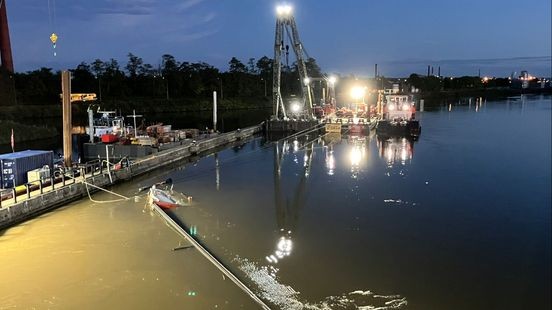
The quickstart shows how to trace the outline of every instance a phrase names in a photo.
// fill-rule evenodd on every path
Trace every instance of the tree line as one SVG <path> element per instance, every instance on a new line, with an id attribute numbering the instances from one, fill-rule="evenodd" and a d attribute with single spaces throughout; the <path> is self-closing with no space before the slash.
<path id="1" fill-rule="evenodd" d="M 126 64 L 122 65 L 115 59 L 103 60 L 97 59 L 90 63 L 82 62 L 72 69 L 72 93 L 96 93 L 100 102 L 138 98 L 152 98 L 170 101 L 186 99 L 191 100 L 202 100 L 212 97 L 212 92 L 217 91 L 222 100 L 232 99 L 249 101 L 253 99 L 272 97 L 273 60 L 265 55 L 259 59 L 251 58 L 245 63 L 234 57 L 229 60 L 227 71 L 222 71 L 206 62 L 196 62 L 180 61 L 170 54 L 162 55 L 160 64 L 156 66 L 144 62 L 142 58 L 129 52 Z M 21 73 L 16 73 L 4 80 L 3 84 L 13 83 L 17 104 L 50 104 L 59 102 L 61 72 L 44 67 L 37 70 Z M 299 78 L 297 64 L 294 63 L 282 69 L 282 94 L 301 94 L 301 84 L 296 82 Z M 308 76 L 320 77 L 322 73 L 315 59 L 310 58 L 306 61 Z M 2 100 L 1 104 L 7 105 L 13 104 L 12 100 Z M 6 91 L 10 87 L 1 87 Z"/>

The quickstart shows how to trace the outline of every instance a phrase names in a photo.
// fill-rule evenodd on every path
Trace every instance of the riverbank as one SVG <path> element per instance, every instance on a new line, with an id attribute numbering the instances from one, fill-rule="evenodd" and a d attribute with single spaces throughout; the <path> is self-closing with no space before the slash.
<path id="1" fill-rule="evenodd" d="M 469 97 L 482 97 L 486 99 L 499 99 L 514 96 L 519 96 L 525 94 L 552 94 L 552 88 L 536 89 L 523 89 L 501 88 L 483 88 L 481 89 L 468 89 L 448 90 L 444 90 L 432 92 L 425 92 L 419 93 L 418 97 L 425 100 L 427 106 L 436 105 L 440 104 L 442 100 L 455 99 L 459 99 Z"/>
<path id="2" fill-rule="evenodd" d="M 258 133 L 262 130 L 261 125 L 255 126 L 219 135 L 192 143 L 191 142 L 165 150 L 137 160 L 132 164 L 125 168 L 110 171 L 107 169 L 95 166 L 87 166 L 78 171 L 76 176 L 73 171 L 70 176 L 63 176 L 60 183 L 56 183 L 53 179 L 39 185 L 37 190 L 32 191 L 20 196 L 16 195 L 15 190 L 3 194 L 0 198 L 0 230 L 37 216 L 38 215 L 84 197 L 99 187 L 104 188 L 116 183 L 120 183 L 130 179 L 162 167 L 185 160 L 191 157 L 210 152 L 231 143 L 247 139 Z M 83 173 L 89 169 L 91 173 Z"/>

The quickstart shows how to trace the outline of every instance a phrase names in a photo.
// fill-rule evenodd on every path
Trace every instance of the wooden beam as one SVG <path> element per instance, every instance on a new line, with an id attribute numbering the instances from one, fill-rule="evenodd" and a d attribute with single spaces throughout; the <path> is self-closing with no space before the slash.
<path id="1" fill-rule="evenodd" d="M 71 99 L 71 76 L 69 71 L 62 71 L 62 99 L 63 121 L 63 151 L 64 161 L 65 167 L 72 167 L 72 122 Z"/>

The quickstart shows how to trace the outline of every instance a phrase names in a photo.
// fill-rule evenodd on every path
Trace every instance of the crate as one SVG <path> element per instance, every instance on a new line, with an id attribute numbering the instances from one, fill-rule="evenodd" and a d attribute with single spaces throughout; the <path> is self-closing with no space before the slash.
<path id="1" fill-rule="evenodd" d="M 45 166 L 39 169 L 35 169 L 27 172 L 27 175 L 28 183 L 34 182 L 39 180 L 43 182 L 49 179 L 51 175 L 49 166 Z"/>

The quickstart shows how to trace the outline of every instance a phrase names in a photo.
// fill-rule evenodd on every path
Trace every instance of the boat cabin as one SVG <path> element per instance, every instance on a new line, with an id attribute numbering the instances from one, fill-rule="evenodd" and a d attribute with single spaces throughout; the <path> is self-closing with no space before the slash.
<path id="1" fill-rule="evenodd" d="M 413 100 L 411 96 L 407 95 L 386 95 L 385 98 L 383 110 L 383 119 L 391 121 L 400 122 L 409 121 L 415 119 L 415 105 Z"/>

